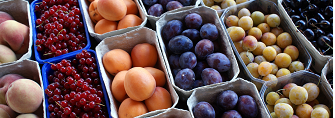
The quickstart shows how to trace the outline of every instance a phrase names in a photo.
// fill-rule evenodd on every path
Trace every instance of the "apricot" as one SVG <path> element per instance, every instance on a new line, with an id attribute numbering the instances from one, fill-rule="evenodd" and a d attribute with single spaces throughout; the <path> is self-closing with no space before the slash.
<path id="1" fill-rule="evenodd" d="M 126 99 L 121 103 L 119 108 L 118 113 L 119 118 L 133 118 L 140 115 L 147 113 L 148 111 L 144 103 L 142 102 L 137 101 L 130 99 L 132 98 L 128 98 Z"/>
<path id="2" fill-rule="evenodd" d="M 152 96 L 156 87 L 156 83 L 154 77 L 145 69 L 141 67 L 134 67 L 127 71 L 125 78 L 124 83 L 125 90 L 128 96 L 132 99 L 136 101 L 142 101 Z"/>
<path id="3" fill-rule="evenodd" d="M 0 12 L 0 24 L 5 21 L 8 20 L 14 20 L 12 16 L 9 14 L 5 12 L 1 11 Z"/>
<path id="4" fill-rule="evenodd" d="M 103 19 L 103 18 L 100 14 L 97 9 L 97 6 L 98 0 L 94 0 L 96 1 L 91 2 L 89 8 L 89 12 L 90 18 L 95 25 L 99 20 Z"/>
<path id="5" fill-rule="evenodd" d="M 163 86 L 165 85 L 166 81 L 165 75 L 163 71 L 152 67 L 147 67 L 143 68 L 146 69 L 154 78 L 156 82 L 156 86 L 164 87 Z"/>
<path id="6" fill-rule="evenodd" d="M 124 0 L 124 2 L 126 5 L 127 9 L 127 13 L 125 14 L 129 15 L 127 14 L 132 14 L 137 15 L 139 11 L 136 4 L 133 0 Z"/>
<path id="7" fill-rule="evenodd" d="M 144 101 L 149 111 L 153 111 L 162 109 L 166 109 L 172 106 L 172 102 L 170 94 L 165 88 L 160 87 L 156 87 L 156 88 L 152 96 Z"/>
<path id="8" fill-rule="evenodd" d="M 158 53 L 156 49 L 153 45 L 146 43 L 141 43 L 143 44 L 138 44 L 133 48 L 131 52 L 131 56 L 132 62 L 134 67 L 152 67 L 156 64 L 158 57 Z"/>
<path id="9" fill-rule="evenodd" d="M 31 113 L 37 110 L 40 105 L 41 105 L 43 98 L 43 91 L 39 84 L 34 81 L 30 79 L 21 79 L 14 81 L 8 88 L 8 90 L 6 94 L 6 101 L 9 107 L 13 109 L 15 111 L 19 113 Z"/>
<path id="10" fill-rule="evenodd" d="M 116 30 L 117 30 L 118 23 L 114 21 L 110 21 L 105 19 L 100 19 L 102 20 L 99 20 L 95 26 L 95 33 L 102 34 Z"/>
<path id="11" fill-rule="evenodd" d="M 103 64 L 105 69 L 112 75 L 114 76 L 119 72 L 125 70 L 129 70 L 132 66 L 132 64 L 130 56 L 127 52 L 121 49 L 114 49 L 104 54 L 102 61 Z"/>
<path id="12" fill-rule="evenodd" d="M 118 21 L 120 20 L 126 15 L 127 11 L 127 7 L 123 0 L 99 0 L 97 4 L 97 7 L 98 11 L 102 17 L 108 20 L 113 21 Z"/>
<path id="13" fill-rule="evenodd" d="M 117 101 L 121 102 L 128 97 L 125 91 L 124 84 L 125 74 L 126 76 L 127 71 L 119 71 L 121 72 L 117 73 L 113 80 L 111 85 L 110 88 L 112 92 L 112 94 L 115 98 Z"/>
<path id="14" fill-rule="evenodd" d="M 118 30 L 120 29 L 124 29 L 130 27 L 134 27 L 140 25 L 141 25 L 142 21 L 143 20 L 136 15 L 132 14 L 129 14 L 127 15 L 122 19 L 119 21 L 117 28 Z"/>
<path id="15" fill-rule="evenodd" d="M 17 60 L 15 53 L 8 47 L 4 45 L 1 45 L 0 43 L 0 64 L 3 63 L 7 63 L 12 62 Z"/>

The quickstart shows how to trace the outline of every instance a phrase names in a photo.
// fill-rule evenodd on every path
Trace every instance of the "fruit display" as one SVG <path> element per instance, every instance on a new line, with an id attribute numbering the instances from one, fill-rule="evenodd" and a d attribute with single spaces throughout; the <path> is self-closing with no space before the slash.
<path id="1" fill-rule="evenodd" d="M 279 15 L 279 14 L 272 13 L 271 11 L 265 11 L 269 13 L 263 13 L 261 8 L 255 9 L 258 2 L 257 1 L 250 3 L 247 7 L 243 6 L 237 7 L 238 10 L 227 13 L 223 20 L 225 23 L 230 38 L 233 43 L 236 50 L 237 56 L 241 61 L 242 66 L 246 68 L 246 73 L 253 78 L 258 82 L 264 83 L 264 81 L 274 80 L 275 81 L 280 77 L 302 70 L 308 69 L 310 64 L 311 60 L 308 53 L 300 43 L 295 38 L 295 37 L 289 29 L 283 28 L 287 24 L 281 24 L 283 22 Z M 304 58 L 309 56 L 309 59 Z M 250 8 L 253 11 L 249 11 Z M 271 2 L 268 1 L 270 5 Z"/>
<path id="2" fill-rule="evenodd" d="M 204 5 L 216 10 L 221 10 L 227 8 L 231 6 L 236 6 L 234 5 L 240 4 L 251 0 L 202 0 L 202 4 L 204 4 Z"/>
<path id="3" fill-rule="evenodd" d="M 284 7 L 286 12 L 289 16 L 294 24 L 301 33 L 308 39 L 318 52 L 322 55 L 328 55 L 332 56 L 333 54 L 333 47 L 332 49 L 333 43 L 333 1 L 331 0 L 321 0 L 323 1 L 315 0 L 283 0 L 282 3 L 283 7 Z"/>
<path id="4" fill-rule="evenodd" d="M 328 118 L 332 116 L 332 112 L 329 109 L 329 103 L 333 101 L 329 98 L 333 95 L 327 92 L 331 92 L 325 85 L 328 83 L 319 82 L 320 77 L 316 75 L 306 71 L 298 71 L 300 72 L 293 73 L 290 77 L 286 76 L 278 80 L 277 85 L 269 87 L 265 85 L 263 86 L 260 94 L 262 98 L 268 109 L 269 115 L 270 113 L 273 118 L 278 117 L 292 117 L 295 115 L 300 118 L 310 118 L 321 117 Z"/>
<path id="5" fill-rule="evenodd" d="M 228 84 L 223 84 L 213 87 L 201 89 L 196 89 L 190 97 L 187 102 L 189 110 L 194 118 L 239 118 L 246 117 L 250 118 L 261 117 L 271 117 L 266 112 L 265 106 L 260 99 L 255 85 L 240 78 L 236 79 L 238 80 L 233 80 L 227 83 Z"/>
<path id="6" fill-rule="evenodd" d="M 182 8 L 188 6 L 196 5 L 197 0 L 139 0 L 143 6 L 146 11 L 146 14 L 150 16 L 156 17 L 160 17 L 163 14 L 168 11 L 170 11 Z"/>
<path id="7" fill-rule="evenodd" d="M 100 117 L 104 118 L 108 117 L 110 111 L 108 98 L 105 89 L 104 82 L 100 79 L 101 77 L 97 63 L 95 52 L 91 50 L 82 50 L 82 52 L 69 56 L 64 59 L 59 59 L 54 63 L 46 64 L 42 67 L 45 89 L 44 91 L 47 110 L 46 116 L 51 118 L 78 117 L 86 118 L 93 117 Z"/>
<path id="8" fill-rule="evenodd" d="M 32 23 L 34 27 L 33 30 L 34 35 L 33 37 L 34 39 L 35 57 L 38 62 L 43 63 L 43 61 L 51 62 L 57 57 L 61 55 L 65 55 L 68 53 L 74 53 L 78 52 L 83 49 L 87 49 L 91 46 L 85 23 L 81 14 L 81 10 L 80 10 L 78 1 L 65 1 L 49 2 L 49 0 L 40 0 L 34 1 L 31 5 L 33 11 L 32 18 Z"/>

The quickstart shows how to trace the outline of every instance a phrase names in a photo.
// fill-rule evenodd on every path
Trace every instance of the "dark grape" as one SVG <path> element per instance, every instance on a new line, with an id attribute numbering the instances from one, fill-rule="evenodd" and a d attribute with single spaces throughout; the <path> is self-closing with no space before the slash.
<path id="1" fill-rule="evenodd" d="M 292 15 L 291 18 L 294 23 L 300 19 L 300 16 L 298 15 Z"/>
<path id="2" fill-rule="evenodd" d="M 317 13 L 315 16 L 315 17 L 318 21 L 325 20 L 324 16 L 320 13 Z"/>
<path id="3" fill-rule="evenodd" d="M 197 59 L 194 53 L 192 52 L 186 52 L 182 54 L 179 58 L 179 62 L 180 66 L 182 69 L 186 68 L 193 69 L 197 64 Z"/>
<path id="4" fill-rule="evenodd" d="M 227 56 L 221 53 L 214 53 L 209 55 L 208 55 L 206 60 L 207 60 L 208 65 L 213 68 L 219 71 L 220 72 L 224 72 L 228 71 L 231 67 L 231 63 L 229 59 L 226 57 Z"/>
<path id="5" fill-rule="evenodd" d="M 311 28 L 315 28 L 316 24 L 318 21 L 314 18 L 310 18 L 308 21 L 308 27 Z"/>
<path id="6" fill-rule="evenodd" d="M 172 69 L 172 73 L 174 77 L 178 74 L 177 73 L 182 69 L 178 68 L 174 68 L 176 69 Z"/>
<path id="7" fill-rule="evenodd" d="M 204 83 L 204 85 L 209 85 L 213 84 L 220 83 L 222 82 L 222 78 L 219 72 L 216 70 L 212 68 L 207 68 L 203 70 L 201 74 L 202 79 Z"/>
<path id="8" fill-rule="evenodd" d="M 330 40 L 333 40 L 333 34 L 332 33 L 328 33 L 327 36 Z"/>
<path id="9" fill-rule="evenodd" d="M 148 15 L 150 15 L 158 17 L 162 14 L 163 14 L 164 10 L 161 4 L 155 4 L 151 6 L 148 11 Z"/>
<path id="10" fill-rule="evenodd" d="M 325 30 L 330 27 L 330 22 L 326 20 L 321 20 L 319 24 L 320 28 L 321 28 Z"/>
<path id="11" fill-rule="evenodd" d="M 157 0 L 143 0 L 141 1 L 145 4 L 143 5 L 150 6 L 151 6 L 155 4 L 156 2 L 157 4 Z"/>
<path id="12" fill-rule="evenodd" d="M 162 36 L 164 40 L 168 41 L 172 38 L 176 36 L 181 34 L 183 30 L 183 23 L 181 21 L 177 20 L 172 20 L 168 22 L 167 23 L 162 29 Z"/>
<path id="13" fill-rule="evenodd" d="M 198 64 L 193 68 L 193 70 L 195 73 L 196 79 L 201 79 L 201 75 L 202 71 L 206 68 L 210 68 L 209 67 L 206 61 L 200 61 L 196 63 Z"/>
<path id="14" fill-rule="evenodd" d="M 168 2 L 168 4 L 166 6 L 167 11 L 175 10 L 176 9 L 184 7 L 183 6 L 180 2 L 176 1 L 172 1 Z"/>
<path id="15" fill-rule="evenodd" d="M 200 33 L 197 29 L 187 29 L 183 31 L 182 34 L 183 35 L 187 37 L 193 41 L 193 42 L 197 42 L 201 40 Z"/>
<path id="16" fill-rule="evenodd" d="M 320 10 L 319 9 L 315 4 L 312 4 L 308 5 L 308 10 L 314 13 L 316 13 Z"/>
<path id="17" fill-rule="evenodd" d="M 314 36 L 314 32 L 310 29 L 308 28 L 303 32 L 306 38 L 310 41 L 314 40 L 315 34 Z"/>
<path id="18" fill-rule="evenodd" d="M 181 70 L 177 73 L 177 74 L 175 78 L 175 85 L 182 89 L 187 90 L 193 89 L 192 88 L 192 87 L 194 83 L 195 79 L 195 75 L 193 71 L 190 69 L 186 68 Z"/>
<path id="19" fill-rule="evenodd" d="M 168 2 L 173 1 L 175 0 L 158 0 L 158 4 L 159 2 L 164 8 L 165 10 L 166 8 L 166 4 L 167 6 Z"/>
<path id="20" fill-rule="evenodd" d="M 229 110 L 234 109 L 238 101 L 238 96 L 234 91 L 230 90 L 226 90 L 224 91 L 219 93 L 216 100 L 216 103 L 225 111 Z"/>
<path id="21" fill-rule="evenodd" d="M 194 88 L 200 87 L 205 85 L 204 84 L 202 80 L 195 80 L 193 85 L 193 89 Z"/>
<path id="22" fill-rule="evenodd" d="M 212 23 L 209 23 L 205 24 L 201 27 L 200 32 L 200 36 L 204 39 L 208 39 L 212 41 L 216 40 L 218 37 L 219 36 L 217 27 L 213 24 Z"/>
<path id="23" fill-rule="evenodd" d="M 186 27 L 190 29 L 199 29 L 201 27 L 202 23 L 202 18 L 199 14 L 195 13 L 190 13 L 192 14 L 188 14 L 185 18 L 184 20 L 185 22 Z"/>
<path id="24" fill-rule="evenodd" d="M 296 27 L 301 30 L 304 30 L 307 26 L 306 22 L 303 20 L 297 20 L 299 21 L 295 22 Z"/>
<path id="25" fill-rule="evenodd" d="M 242 118 L 242 116 L 235 110 L 231 110 L 224 112 L 221 118 Z"/>
<path id="26" fill-rule="evenodd" d="M 177 55 L 173 54 L 172 56 L 171 54 L 168 60 L 171 68 L 180 68 L 179 61 L 179 59 L 180 55 Z"/>
<path id="27" fill-rule="evenodd" d="M 199 59 L 206 59 L 206 58 L 208 55 L 213 53 L 214 51 L 214 46 L 213 42 L 207 39 L 204 39 L 200 41 L 196 44 L 195 49 L 195 53 Z"/>
<path id="28" fill-rule="evenodd" d="M 315 35 L 315 37 L 320 37 L 325 35 L 325 32 L 323 30 L 319 29 L 317 29 L 313 30 L 313 31 Z"/>
<path id="29" fill-rule="evenodd" d="M 332 6 L 328 6 L 325 8 L 324 15 L 328 17 L 332 17 L 333 15 L 333 7 Z"/>
<path id="30" fill-rule="evenodd" d="M 202 102 L 197 103 L 193 109 L 193 111 L 192 109 L 195 118 L 215 118 L 215 111 L 213 107 L 207 102 L 202 101 Z"/>
<path id="31" fill-rule="evenodd" d="M 237 104 L 237 111 L 244 117 L 251 118 L 255 118 L 258 114 L 258 107 L 255 100 L 251 96 L 247 95 L 243 95 L 239 97 Z"/>
<path id="32" fill-rule="evenodd" d="M 331 40 L 326 36 L 322 36 L 318 38 L 317 43 L 320 48 L 326 48 L 326 50 L 329 46 L 327 45 L 332 45 L 331 42 Z"/>
<path id="33" fill-rule="evenodd" d="M 169 41 L 168 46 L 171 51 L 176 54 L 181 54 L 185 52 L 190 50 L 193 47 L 193 43 L 188 37 L 181 35 L 174 37 Z"/>

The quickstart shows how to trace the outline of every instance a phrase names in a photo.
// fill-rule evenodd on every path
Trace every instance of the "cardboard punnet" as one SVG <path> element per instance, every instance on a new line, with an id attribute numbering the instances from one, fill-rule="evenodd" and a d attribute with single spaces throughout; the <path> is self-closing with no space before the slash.
<path id="1" fill-rule="evenodd" d="M 142 0 L 139 0 L 139 2 L 143 11 L 144 11 L 145 15 L 148 19 L 149 22 L 154 30 L 156 29 L 156 22 L 162 17 L 168 13 L 172 13 L 180 11 L 186 10 L 199 6 L 201 1 L 203 0 L 193 0 L 193 4 L 192 2 L 191 6 L 185 6 L 181 8 L 176 9 L 171 11 L 167 11 L 162 14 L 160 15 L 162 16 L 156 17 L 157 16 L 148 15 L 148 12 L 147 12 L 150 7 L 146 7 L 143 3 Z"/>
<path id="2" fill-rule="evenodd" d="M 224 31 L 221 23 L 216 11 L 208 7 L 204 6 L 200 6 L 198 7 L 187 10 L 173 13 L 168 13 L 157 21 L 156 24 L 156 29 L 162 51 L 163 56 L 165 61 L 165 65 L 167 66 L 169 78 L 181 99 L 181 101 L 186 101 L 187 99 L 195 89 L 203 88 L 204 86 L 192 89 L 193 90 L 187 90 L 187 91 L 182 89 L 177 86 L 176 85 L 174 81 L 174 77 L 172 73 L 172 69 L 169 64 L 168 60 L 169 54 L 166 47 L 167 43 L 162 37 L 161 34 L 163 28 L 166 23 L 171 20 L 179 20 L 183 22 L 185 16 L 191 13 L 197 13 L 201 16 L 203 20 L 203 24 L 208 23 L 213 23 L 217 28 L 219 32 L 219 36 L 217 40 L 213 42 L 215 46 L 215 42 L 216 43 L 221 47 L 218 48 L 220 52 L 226 55 L 230 61 L 231 62 L 231 66 L 230 70 L 225 73 L 228 73 L 228 77 L 226 77 L 230 80 L 235 79 L 238 75 L 240 71 L 238 67 L 237 62 L 228 40 L 227 35 Z M 226 82 L 222 82 L 217 84 L 207 85 L 208 86 L 215 86 Z M 192 42 L 196 44 L 198 42 Z"/>
<path id="3" fill-rule="evenodd" d="M 219 93 L 223 91 L 230 90 L 234 91 L 238 96 L 246 95 L 250 95 L 255 101 L 257 105 L 258 111 L 259 112 L 257 116 L 257 118 L 268 118 L 270 117 L 266 110 L 267 110 L 265 105 L 259 95 L 259 93 L 255 85 L 252 83 L 248 81 L 241 78 L 236 79 L 228 82 L 217 86 L 205 87 L 194 91 L 187 101 L 187 105 L 192 116 L 192 118 L 194 118 L 193 109 L 196 105 L 198 102 L 205 101 L 209 103 L 213 106 L 213 104 L 216 104 L 216 100 Z"/>
<path id="4" fill-rule="evenodd" d="M 20 60 L 13 63 L 10 63 L 0 67 L 0 78 L 5 75 L 10 74 L 18 74 L 28 79 L 34 80 L 36 82 L 40 85 L 42 90 L 44 90 L 42 78 L 41 75 L 41 71 L 38 62 L 30 60 Z M 32 113 L 35 114 L 41 118 L 46 118 L 46 109 L 44 97 L 44 91 L 43 92 L 43 99 L 41 104 L 38 109 L 34 112 Z"/>
<path id="5" fill-rule="evenodd" d="M 11 15 L 15 21 L 19 22 L 29 27 L 29 45 L 28 50 L 26 53 L 22 54 L 16 54 L 17 59 L 19 59 L 16 61 L 21 61 L 26 59 L 30 59 L 32 55 L 32 46 L 33 42 L 32 35 L 32 28 L 30 28 L 32 25 L 31 26 L 30 10 L 28 1 L 18 0 L 11 0 L 9 1 L 0 1 L 0 11 L 6 12 L 7 13 Z M 0 66 L 2 66 L 6 64 L 1 64 Z"/>
<path id="6" fill-rule="evenodd" d="M 314 68 L 315 71 L 320 74 L 322 69 L 329 59 L 333 57 L 330 55 L 324 55 L 320 54 L 320 53 L 313 45 L 303 34 L 303 33 L 299 31 L 287 13 L 284 8 L 282 4 L 282 0 L 278 0 L 278 9 L 280 13 L 284 15 L 283 20 L 286 20 L 288 24 L 287 28 L 288 27 L 289 27 L 294 30 L 295 34 L 296 34 L 297 38 L 301 43 L 309 52 L 313 60 L 312 60 L 311 64 L 312 68 Z"/>
<path id="7" fill-rule="evenodd" d="M 164 87 L 164 88 L 168 90 L 172 98 L 172 108 L 174 108 L 178 102 L 179 98 L 179 97 L 176 92 L 172 86 L 170 79 L 168 79 L 167 71 L 162 55 L 158 40 L 155 31 L 145 27 L 143 27 L 131 31 L 124 34 L 108 37 L 103 40 L 97 45 L 96 49 L 97 57 L 99 61 L 100 69 L 106 88 L 108 96 L 109 96 L 111 111 L 111 116 L 115 118 L 118 118 L 118 108 L 120 104 L 113 96 L 111 92 L 110 85 L 113 80 L 114 77 L 106 71 L 103 65 L 102 60 L 104 54 L 113 49 L 122 49 L 129 53 L 129 55 L 131 51 L 135 45 L 143 43 L 148 43 L 156 47 L 158 54 L 158 60 L 155 67 L 163 71 L 166 75 L 166 79 L 167 81 Z M 145 115 L 149 114 L 154 115 L 162 112 L 162 110 L 156 110 L 143 115 Z M 143 117 L 142 114 L 141 116 L 137 116 L 139 117 Z"/>
<path id="8" fill-rule="evenodd" d="M 266 96 L 269 92 L 276 91 L 283 88 L 286 84 L 290 83 L 294 83 L 299 86 L 302 86 L 307 83 L 313 83 L 317 85 L 318 85 L 320 91 L 319 95 L 316 99 L 318 100 L 320 104 L 323 104 L 329 107 L 330 109 L 333 105 L 333 92 L 329 90 L 328 86 L 326 84 L 328 83 L 320 82 L 319 84 L 320 78 L 321 80 L 320 76 L 317 75 L 308 71 L 302 70 L 304 71 L 300 71 L 290 74 L 290 76 L 284 76 L 280 79 L 278 79 L 278 81 L 275 85 L 275 86 L 268 87 L 270 86 L 266 86 L 270 84 L 273 85 L 273 83 L 271 82 L 266 82 L 262 87 L 260 91 L 260 95 L 265 105 L 266 97 Z M 271 111 L 267 110 L 268 114 L 270 114 L 270 112 Z M 332 112 L 330 116 L 332 118 L 333 114 Z"/>
<path id="9" fill-rule="evenodd" d="M 335 79 L 333 78 L 326 78 L 327 74 L 329 73 L 333 73 L 333 58 L 331 58 L 325 65 L 321 72 L 321 80 L 322 80 L 321 82 L 326 84 L 323 85 L 328 86 L 329 90 L 333 93 L 333 91 L 332 86 L 334 86 L 330 84 L 327 79 Z"/>
<path id="10" fill-rule="evenodd" d="M 276 4 L 270 1 L 264 0 L 257 0 L 253 1 L 249 1 L 232 7 L 227 8 L 223 15 L 221 17 L 222 22 L 224 23 L 226 18 L 230 15 L 237 15 L 239 10 L 243 8 L 247 8 L 251 13 L 254 11 L 261 11 L 264 15 L 276 13 L 281 19 L 279 28 L 280 27 L 286 32 L 290 34 L 292 38 L 292 45 L 296 46 L 299 51 L 299 56 L 297 60 L 301 61 L 304 65 L 304 70 L 308 70 L 310 67 L 312 60 L 309 53 L 308 52 L 305 48 L 305 46 L 301 43 L 297 34 L 293 28 L 289 27 L 288 21 L 283 17 L 287 17 L 280 12 L 279 12 L 277 7 Z M 250 81 L 254 83 L 258 89 L 259 91 L 265 82 L 263 80 L 253 77 L 247 68 L 237 50 L 235 47 L 234 43 L 231 39 L 229 35 L 228 37 L 233 49 L 237 59 L 238 59 L 239 63 L 242 67 L 243 73 L 240 74 L 245 74 Z M 227 32 L 227 29 L 225 24 L 223 24 L 226 32 Z M 283 51 L 285 49 L 281 49 L 283 53 Z"/>
<path id="11" fill-rule="evenodd" d="M 139 12 L 138 16 L 142 19 L 142 21 L 141 25 L 133 27 L 130 27 L 123 29 L 113 31 L 102 34 L 99 34 L 95 33 L 94 29 L 95 25 L 90 18 L 89 12 L 88 9 L 90 4 L 88 0 L 79 0 L 80 2 L 80 6 L 83 10 L 83 17 L 85 17 L 87 28 L 89 33 L 95 40 L 99 42 L 108 37 L 125 33 L 135 29 L 143 27 L 147 22 L 147 18 L 144 13 L 144 12 L 140 6 L 138 0 L 134 0 L 134 2 L 135 2 Z"/>
<path id="12" fill-rule="evenodd" d="M 190 112 L 186 110 L 175 108 L 169 108 L 167 109 L 161 110 L 161 113 L 152 115 L 149 112 L 147 115 L 143 115 L 143 117 L 158 118 L 192 118 Z"/>

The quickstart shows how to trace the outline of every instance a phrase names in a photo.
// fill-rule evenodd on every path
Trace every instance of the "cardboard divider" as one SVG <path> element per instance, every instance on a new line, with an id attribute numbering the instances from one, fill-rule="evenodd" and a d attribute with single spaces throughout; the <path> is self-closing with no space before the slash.
<path id="1" fill-rule="evenodd" d="M 328 90 L 332 92 L 330 93 L 333 93 L 333 85 L 330 84 L 327 79 L 335 79 L 333 78 L 326 78 L 327 74 L 335 72 L 333 70 L 333 58 L 331 58 L 325 65 L 321 72 L 321 79 L 322 81 L 320 82 L 324 83 L 325 86 L 329 86 L 326 88 L 330 89 Z"/>
<path id="2" fill-rule="evenodd" d="M 110 87 L 109 87 L 113 80 L 114 76 L 113 76 L 106 71 L 103 65 L 102 60 L 104 54 L 113 49 L 121 49 L 129 53 L 129 55 L 131 51 L 135 45 L 143 43 L 148 43 L 156 47 L 158 54 L 158 60 L 155 66 L 155 68 L 157 68 L 161 70 L 165 73 L 167 82 L 166 83 L 164 87 L 170 94 L 172 98 L 172 108 L 174 108 L 178 102 L 179 98 L 178 94 L 176 92 L 172 86 L 172 82 L 171 82 L 167 73 L 167 70 L 162 56 L 161 49 L 159 45 L 155 31 L 145 27 L 141 27 L 143 28 L 136 29 L 131 31 L 124 34 L 114 36 L 105 38 L 105 39 L 98 44 L 96 48 L 97 56 L 98 61 L 99 59 L 100 70 L 106 87 L 107 93 L 109 97 L 111 110 L 111 116 L 115 118 L 118 118 L 118 108 L 120 104 L 112 95 Z M 149 112 L 140 116 L 136 116 L 138 117 L 151 116 L 163 112 L 162 110 L 158 110 L 150 112 Z"/>
<path id="3" fill-rule="evenodd" d="M 219 34 L 218 39 L 214 42 L 212 43 L 217 43 L 219 46 L 219 51 L 227 56 L 231 63 L 231 67 L 229 71 L 227 71 L 228 75 L 227 79 L 231 80 L 235 79 L 238 75 L 240 71 L 238 67 L 238 65 L 230 44 L 228 40 L 227 35 L 223 29 L 222 25 L 216 11 L 208 7 L 204 6 L 203 6 L 198 7 L 187 10 L 173 13 L 169 13 L 164 16 L 157 21 L 156 24 L 157 29 L 157 33 L 165 62 L 166 67 L 167 66 L 169 78 L 172 83 L 173 86 L 176 90 L 180 96 L 181 100 L 182 101 L 186 101 L 193 91 L 197 89 L 212 86 L 214 86 L 225 83 L 225 82 L 218 83 L 210 85 L 200 87 L 192 89 L 193 90 L 187 90 L 187 91 L 182 89 L 177 86 L 176 85 L 174 81 L 174 77 L 172 73 L 172 69 L 169 64 L 168 60 L 169 54 L 166 46 L 167 44 L 162 37 L 161 34 L 163 28 L 166 23 L 171 20 L 179 20 L 183 22 L 185 16 L 191 13 L 197 13 L 201 16 L 203 20 L 203 24 L 208 23 L 213 23 L 217 28 L 219 32 Z"/>

